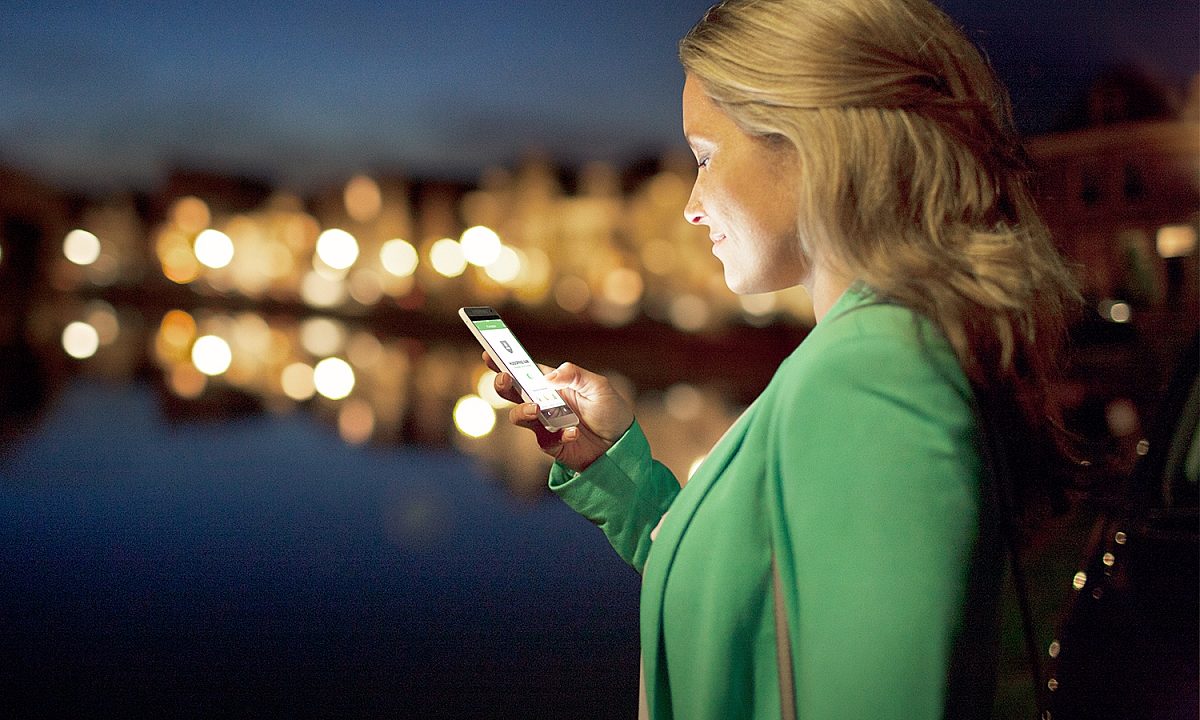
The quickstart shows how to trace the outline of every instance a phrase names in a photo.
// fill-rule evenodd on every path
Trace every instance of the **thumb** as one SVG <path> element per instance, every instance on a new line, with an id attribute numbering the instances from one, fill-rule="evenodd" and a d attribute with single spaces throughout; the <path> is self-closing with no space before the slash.
<path id="1" fill-rule="evenodd" d="M 587 394 L 604 381 L 603 376 L 593 373 L 578 366 L 568 361 L 545 375 L 546 380 L 557 389 L 572 389 Z"/>

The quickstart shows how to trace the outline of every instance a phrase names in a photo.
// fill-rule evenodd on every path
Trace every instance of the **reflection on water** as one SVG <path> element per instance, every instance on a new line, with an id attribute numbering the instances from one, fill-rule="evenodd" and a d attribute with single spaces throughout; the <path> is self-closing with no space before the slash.
<path id="1" fill-rule="evenodd" d="M 44 416 L 0 457 L 0 695 L 7 717 L 472 717 L 621 718 L 636 712 L 638 575 L 615 557 L 600 532 L 553 498 L 518 500 L 486 480 L 492 475 L 464 455 L 443 449 L 348 444 L 311 413 L 252 412 L 232 421 L 171 423 L 171 397 L 140 380 L 128 385 L 90 376 L 69 381 L 45 408 Z"/>
<path id="2" fill-rule="evenodd" d="M 548 463 L 528 434 L 507 422 L 508 404 L 492 390 L 493 373 L 482 365 L 479 348 L 453 315 L 419 336 L 391 334 L 357 319 L 322 313 L 303 317 L 207 307 L 158 309 L 151 304 L 114 304 L 105 299 L 63 295 L 34 309 L 29 323 L 41 362 L 66 374 L 125 382 L 144 377 L 156 388 L 165 416 L 177 421 L 260 414 L 282 417 L 297 411 L 314 415 L 349 445 L 411 445 L 452 446 L 484 461 L 519 496 L 543 493 Z M 663 360 L 660 354 L 631 362 L 613 377 L 626 395 L 636 401 L 638 413 L 662 460 L 683 478 L 732 421 L 753 390 L 755 362 L 730 358 L 745 365 L 742 379 L 709 376 L 696 383 L 657 384 L 647 373 L 670 373 L 669 369 L 638 366 Z M 595 344 L 620 344 L 622 339 L 588 337 L 586 332 L 578 338 L 579 353 L 586 355 Z M 538 342 L 537 327 L 522 335 Z"/>

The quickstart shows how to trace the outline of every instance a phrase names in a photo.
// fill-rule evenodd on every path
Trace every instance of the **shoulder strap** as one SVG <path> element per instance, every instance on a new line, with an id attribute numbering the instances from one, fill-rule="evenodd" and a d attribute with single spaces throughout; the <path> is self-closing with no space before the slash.
<path id="1" fill-rule="evenodd" d="M 988 491 L 992 494 L 998 510 L 1000 532 L 1007 550 L 1015 595 L 1019 606 L 1028 662 L 1038 718 L 1049 718 L 1048 708 L 1047 688 L 1041 665 L 1041 655 L 1036 638 L 1034 623 L 1027 582 L 1020 557 L 1020 548 L 1015 521 L 1015 504 L 1012 492 L 1011 472 L 1001 437 L 981 408 L 977 408 L 976 415 L 982 438 L 981 448 L 988 478 Z"/>

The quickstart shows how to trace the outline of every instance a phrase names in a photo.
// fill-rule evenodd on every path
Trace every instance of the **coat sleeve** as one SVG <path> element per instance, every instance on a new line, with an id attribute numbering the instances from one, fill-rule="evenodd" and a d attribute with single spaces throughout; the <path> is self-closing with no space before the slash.
<path id="1" fill-rule="evenodd" d="M 959 629 L 978 523 L 980 467 L 969 390 L 951 351 L 940 340 L 927 346 L 900 333 L 841 333 L 788 370 L 774 425 L 775 526 L 773 536 L 788 624 L 798 719 L 859 718 L 919 720 L 943 717 L 947 670 Z"/>
<path id="2" fill-rule="evenodd" d="M 652 458 L 647 439 L 636 420 L 628 431 L 603 455 L 578 474 L 557 462 L 551 468 L 549 488 L 577 512 L 600 527 L 619 556 L 641 573 L 651 546 L 650 534 L 680 491 L 680 485 L 670 470 Z"/>

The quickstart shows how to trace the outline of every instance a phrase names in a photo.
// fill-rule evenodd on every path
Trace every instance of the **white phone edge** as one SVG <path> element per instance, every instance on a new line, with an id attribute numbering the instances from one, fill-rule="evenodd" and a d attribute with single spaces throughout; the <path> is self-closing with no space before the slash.
<path id="1" fill-rule="evenodd" d="M 498 367 L 508 369 L 481 333 L 475 326 L 473 321 L 466 313 L 467 307 L 461 307 L 458 312 L 459 316 L 480 345 Z M 539 411 L 538 418 L 542 425 L 551 431 L 557 431 L 577 425 L 581 422 L 573 409 L 567 406 L 571 410 L 570 414 L 561 417 L 548 420 Z M 513 382 L 525 402 L 533 402 L 515 377 Z"/>

